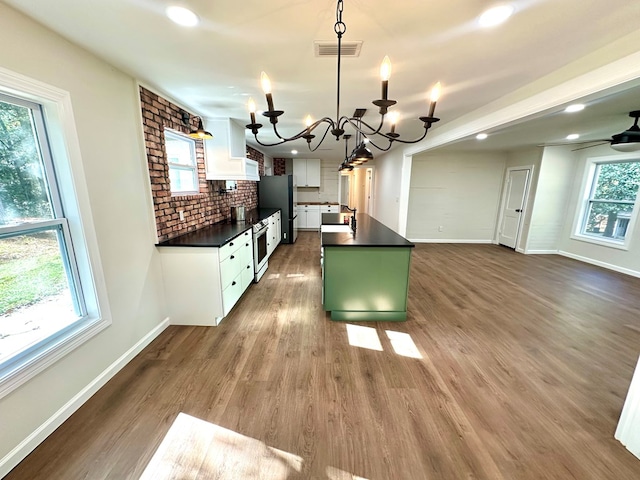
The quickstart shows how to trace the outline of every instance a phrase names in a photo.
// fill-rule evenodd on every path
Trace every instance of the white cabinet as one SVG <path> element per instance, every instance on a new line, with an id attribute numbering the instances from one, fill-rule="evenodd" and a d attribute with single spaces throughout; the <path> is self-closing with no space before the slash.
<path id="1" fill-rule="evenodd" d="M 296 184 L 299 187 L 320 187 L 321 179 L 321 163 L 320 159 L 293 159 L 293 174 L 295 178 Z"/>
<path id="2" fill-rule="evenodd" d="M 320 206 L 316 205 L 298 204 L 297 208 L 298 224 L 298 228 L 303 229 L 311 229 L 318 230 L 320 226 Z"/>
<path id="3" fill-rule="evenodd" d="M 218 325 L 233 307 L 253 280 L 253 254 L 252 233 L 250 229 L 220 247 L 159 247 L 163 275 L 171 324 L 180 325 L 203 325 L 207 326 Z"/>
<path id="4" fill-rule="evenodd" d="M 340 206 L 337 204 L 324 204 L 320 206 L 320 213 L 340 213 Z"/>
<path id="5" fill-rule="evenodd" d="M 269 223 L 267 231 L 267 256 L 269 257 L 281 241 L 282 236 L 281 223 L 281 212 L 279 211 L 269 217 Z"/>
<path id="6" fill-rule="evenodd" d="M 205 151 L 206 180 L 250 180 L 259 181 L 259 175 L 258 162 L 246 158 L 246 151 L 245 128 L 228 118 L 218 118 L 216 119 L 206 119 L 205 129 L 213 134 L 213 138 L 204 141 Z"/>

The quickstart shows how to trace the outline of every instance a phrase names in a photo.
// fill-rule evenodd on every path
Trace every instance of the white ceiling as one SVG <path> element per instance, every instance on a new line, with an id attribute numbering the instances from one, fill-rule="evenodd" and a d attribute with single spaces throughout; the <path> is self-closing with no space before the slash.
<path id="1" fill-rule="evenodd" d="M 272 79 L 275 108 L 285 110 L 278 127 L 284 135 L 292 135 L 302 128 L 305 115 L 335 117 L 336 59 L 314 57 L 314 40 L 334 40 L 335 0 L 243 0 L 239 2 L 203 0 L 3 0 L 8 4 L 139 79 L 142 83 L 166 95 L 194 113 L 207 117 L 231 117 L 243 124 L 249 123 L 246 102 L 251 95 L 262 109 L 266 107 L 259 83 L 260 71 L 265 70 Z M 640 22 L 640 2 L 628 0 L 515 0 L 516 14 L 505 24 L 490 30 L 479 29 L 476 22 L 480 13 L 495 2 L 480 0 L 408 0 L 397 2 L 374 0 L 345 0 L 343 19 L 347 26 L 344 41 L 363 40 L 360 58 L 343 58 L 341 113 L 350 115 L 356 108 L 368 108 L 365 120 L 378 124 L 372 100 L 380 97 L 379 63 L 388 54 L 394 66 L 388 96 L 397 100 L 402 119 L 398 130 L 405 139 L 420 135 L 422 123 L 414 119 L 427 113 L 429 88 L 440 79 L 444 90 L 436 112 L 443 125 L 568 66 L 602 48 L 602 64 L 635 52 L 606 48 L 629 35 L 638 33 Z M 638 91 L 631 94 L 587 99 L 602 110 L 589 109 L 571 118 L 573 129 L 586 128 L 587 138 L 609 137 L 632 124 L 626 113 L 640 107 Z M 553 113 L 553 123 L 534 121 L 531 125 L 514 127 L 518 135 L 494 134 L 481 148 L 507 148 L 525 144 L 559 141 L 559 131 L 568 126 L 568 117 Z M 172 3 L 190 7 L 202 20 L 193 30 L 175 25 L 164 16 L 164 9 Z M 341 159 L 344 155 L 344 144 L 329 138 L 314 157 Z M 274 157 L 289 156 L 293 147 L 305 155 L 305 142 L 262 150 Z"/>

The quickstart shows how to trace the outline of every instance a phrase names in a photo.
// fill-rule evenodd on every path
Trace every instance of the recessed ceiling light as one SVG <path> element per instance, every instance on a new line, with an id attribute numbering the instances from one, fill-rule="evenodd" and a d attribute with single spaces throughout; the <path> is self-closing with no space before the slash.
<path id="1" fill-rule="evenodd" d="M 476 139 L 481 140 L 483 140 L 487 138 L 488 136 L 488 134 L 484 133 L 480 133 L 476 135 Z"/>
<path id="2" fill-rule="evenodd" d="M 575 133 L 573 134 L 567 135 L 566 139 L 569 140 L 575 140 L 581 137 L 580 136 L 580 135 Z"/>
<path id="3" fill-rule="evenodd" d="M 168 18 L 174 22 L 179 25 L 188 27 L 192 27 L 197 25 L 199 21 L 198 17 L 195 13 L 188 9 L 183 7 L 177 6 L 169 6 L 166 10 L 166 14 Z"/>
<path id="4" fill-rule="evenodd" d="M 504 22 L 512 15 L 514 11 L 514 6 L 507 4 L 503 4 L 491 8 L 485 11 L 479 18 L 478 22 L 481 27 L 491 27 L 496 26 Z"/>
<path id="5" fill-rule="evenodd" d="M 291 151 L 292 154 L 295 155 L 299 152 L 298 151 L 294 149 L 294 150 Z"/>
<path id="6" fill-rule="evenodd" d="M 585 106 L 586 105 L 580 104 L 573 104 L 571 105 L 570 105 L 565 108 L 565 112 L 569 113 L 573 113 L 578 112 L 584 110 Z"/>

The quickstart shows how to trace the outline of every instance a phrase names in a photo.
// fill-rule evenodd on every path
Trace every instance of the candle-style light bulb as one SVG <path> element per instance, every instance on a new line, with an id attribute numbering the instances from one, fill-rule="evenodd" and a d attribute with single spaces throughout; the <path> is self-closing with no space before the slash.
<path id="1" fill-rule="evenodd" d="M 256 106 L 255 102 L 253 98 L 249 98 L 248 103 L 248 109 L 250 113 L 251 121 L 252 125 L 256 123 L 255 118 Z"/>
<path id="2" fill-rule="evenodd" d="M 312 125 L 313 121 L 311 116 L 310 115 L 306 115 L 308 116 L 305 119 L 305 124 L 308 129 L 311 125 Z"/>
<path id="3" fill-rule="evenodd" d="M 385 56 L 381 64 L 380 69 L 380 76 L 382 81 L 387 81 L 390 79 L 391 71 L 391 64 L 390 60 L 388 56 Z"/>
<path id="4" fill-rule="evenodd" d="M 271 83 L 269 78 L 267 74 L 263 71 L 262 73 L 261 71 L 261 83 L 263 91 L 266 94 L 271 94 Z"/>
<path id="5" fill-rule="evenodd" d="M 435 107 L 441 93 L 441 83 L 437 82 L 435 86 L 433 88 L 431 92 L 430 99 L 431 100 L 429 112 L 428 117 L 433 117 L 435 111 Z"/>
<path id="6" fill-rule="evenodd" d="M 391 73 L 391 63 L 389 57 L 385 56 L 381 64 L 380 69 L 380 73 L 382 84 L 382 100 L 387 100 L 388 96 L 388 83 Z"/>
<path id="7" fill-rule="evenodd" d="M 397 111 L 390 111 L 388 115 L 389 120 L 391 125 L 391 132 L 389 133 L 395 133 L 395 129 L 397 124 L 399 120 L 399 112 Z"/>
<path id="8" fill-rule="evenodd" d="M 274 107 L 273 102 L 271 91 L 271 83 L 269 78 L 267 74 L 263 71 L 261 74 L 261 82 L 263 91 L 265 94 L 268 106 L 268 111 L 270 112 L 274 111 Z"/>
<path id="9" fill-rule="evenodd" d="M 437 82 L 434 86 L 431 92 L 430 100 L 433 102 L 437 102 L 439 99 L 441 92 L 441 82 Z"/>

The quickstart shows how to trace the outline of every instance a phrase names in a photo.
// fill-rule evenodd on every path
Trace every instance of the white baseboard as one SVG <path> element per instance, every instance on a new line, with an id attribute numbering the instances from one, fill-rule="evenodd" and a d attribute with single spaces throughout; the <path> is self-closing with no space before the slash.
<path id="1" fill-rule="evenodd" d="M 411 242 L 416 243 L 439 243 L 462 244 L 492 244 L 494 240 L 490 239 L 407 239 Z"/>
<path id="2" fill-rule="evenodd" d="M 632 276 L 636 277 L 640 277 L 640 272 L 615 265 L 574 254 L 569 252 L 563 251 L 558 251 L 557 253 L 563 256 L 587 263 L 608 269 L 621 273 Z"/>
<path id="3" fill-rule="evenodd" d="M 167 317 L 126 352 L 108 367 L 62 407 L 5 456 L 0 461 L 0 478 L 5 476 L 77 410 L 116 374 L 170 325 L 170 319 Z"/>
<path id="4" fill-rule="evenodd" d="M 523 252 L 526 254 L 530 254 L 534 255 L 539 254 L 559 254 L 559 251 L 557 250 L 527 250 Z"/>

